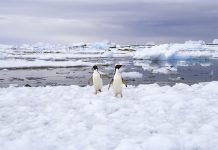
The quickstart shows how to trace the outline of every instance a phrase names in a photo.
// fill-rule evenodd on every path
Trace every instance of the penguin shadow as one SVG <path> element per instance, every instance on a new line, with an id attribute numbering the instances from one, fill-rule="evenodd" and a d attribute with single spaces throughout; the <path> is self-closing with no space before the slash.
<path id="1" fill-rule="evenodd" d="M 111 79 L 110 83 L 109 82 L 108 90 L 109 92 L 111 85 L 113 88 L 113 89 L 115 97 L 123 97 L 122 90 L 123 90 L 123 86 L 124 84 L 127 88 L 127 81 L 123 79 L 119 70 L 122 66 L 123 65 L 116 65 L 115 67 L 115 71 L 112 80 L 110 76 L 106 74 L 99 71 L 98 72 L 98 68 L 95 64 L 92 68 L 93 70 L 92 76 L 90 77 L 88 81 L 88 85 L 92 85 L 93 83 L 94 90 L 94 94 L 97 95 L 97 94 L 102 92 L 103 84 L 103 78 L 104 78 Z"/>

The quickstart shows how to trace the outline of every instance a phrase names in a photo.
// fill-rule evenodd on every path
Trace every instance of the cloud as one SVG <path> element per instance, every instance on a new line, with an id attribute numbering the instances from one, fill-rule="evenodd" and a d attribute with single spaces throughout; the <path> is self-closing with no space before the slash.
<path id="1" fill-rule="evenodd" d="M 114 0 L 106 1 L 95 0 L 91 1 L 85 0 L 30 0 L 9 0 L 7 1 L 0 1 L 0 28 L 3 30 L 0 30 L 0 41 L 9 43 L 14 41 L 21 42 L 36 42 L 41 41 L 63 43 L 71 43 L 75 41 L 85 41 L 89 42 L 94 41 L 99 41 L 107 39 L 115 42 L 127 44 L 128 43 L 146 43 L 147 41 L 164 42 L 172 41 L 179 42 L 190 39 L 196 40 L 200 39 L 208 41 L 216 37 L 218 34 L 217 25 L 218 27 L 218 10 L 217 12 L 218 3 L 214 0 L 209 2 L 205 0 L 200 1 L 194 0 L 156 0 L 152 1 L 144 0 L 138 0 L 134 1 L 126 0 Z"/>

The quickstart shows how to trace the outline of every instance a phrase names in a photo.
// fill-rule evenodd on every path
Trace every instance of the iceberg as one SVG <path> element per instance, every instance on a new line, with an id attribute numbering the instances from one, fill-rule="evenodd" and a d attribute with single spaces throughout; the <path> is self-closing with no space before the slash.
<path id="1" fill-rule="evenodd" d="M 218 39 L 214 39 L 213 42 L 213 44 L 218 44 Z"/>
<path id="2" fill-rule="evenodd" d="M 166 44 L 157 45 L 152 47 L 148 47 L 143 49 L 138 49 L 133 56 L 134 59 L 141 59 L 160 60 L 165 60 L 174 59 L 183 60 L 199 58 L 208 58 L 213 56 L 214 50 L 207 47 L 204 41 L 186 41 L 185 43 L 181 44 L 180 43 Z"/>

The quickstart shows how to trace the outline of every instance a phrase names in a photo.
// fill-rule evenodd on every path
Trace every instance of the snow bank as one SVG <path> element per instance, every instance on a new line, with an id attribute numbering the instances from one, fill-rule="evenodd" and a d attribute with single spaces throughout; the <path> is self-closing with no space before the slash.
<path id="1" fill-rule="evenodd" d="M 204 42 L 202 41 L 187 41 L 183 44 L 163 44 L 154 46 L 150 48 L 138 49 L 135 53 L 133 57 L 133 58 L 138 59 L 150 59 L 161 60 L 174 59 L 178 59 L 182 60 L 185 59 L 202 58 L 202 57 L 205 58 L 212 57 L 213 50 L 208 50 Z"/>
<path id="2" fill-rule="evenodd" d="M 218 103 L 217 99 L 218 95 L 218 82 L 213 82 L 209 83 L 203 83 L 190 86 L 183 84 L 177 84 L 173 87 L 167 86 L 159 86 L 155 84 L 147 85 L 141 85 L 137 87 L 130 86 L 124 89 L 123 98 L 114 98 L 112 91 L 107 92 L 107 87 L 104 87 L 103 92 L 97 95 L 93 94 L 93 87 L 85 87 L 71 86 L 61 87 L 13 88 L 0 88 L 0 138 L 1 150 L 12 150 L 16 149 L 29 150 L 47 150 L 51 149 L 60 150 L 78 150 L 95 149 L 109 150 L 113 149 L 120 150 L 142 150 L 146 149 L 153 150 L 164 150 L 181 149 L 185 150 L 202 149 L 218 149 L 218 121 L 217 117 L 218 111 Z"/>

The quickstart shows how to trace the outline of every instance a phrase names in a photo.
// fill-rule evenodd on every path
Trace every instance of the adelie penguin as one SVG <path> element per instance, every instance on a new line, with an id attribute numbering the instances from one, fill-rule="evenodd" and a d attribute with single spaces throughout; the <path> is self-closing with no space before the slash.
<path id="1" fill-rule="evenodd" d="M 115 72 L 114 76 L 109 85 L 109 86 L 108 90 L 109 89 L 111 85 L 112 85 L 116 98 L 119 94 L 121 98 L 123 95 L 122 96 L 122 91 L 123 85 L 124 83 L 127 88 L 127 82 L 124 80 L 123 79 L 119 71 L 119 69 L 120 69 L 122 65 L 116 65 L 115 68 Z"/>
<path id="2" fill-rule="evenodd" d="M 95 90 L 95 94 L 97 94 L 97 93 L 102 91 L 103 82 L 100 74 L 98 71 L 98 67 L 96 66 L 97 65 L 93 66 L 93 69 L 94 71 L 91 77 L 88 82 L 90 84 L 91 79 L 93 82 L 93 83 Z"/>

